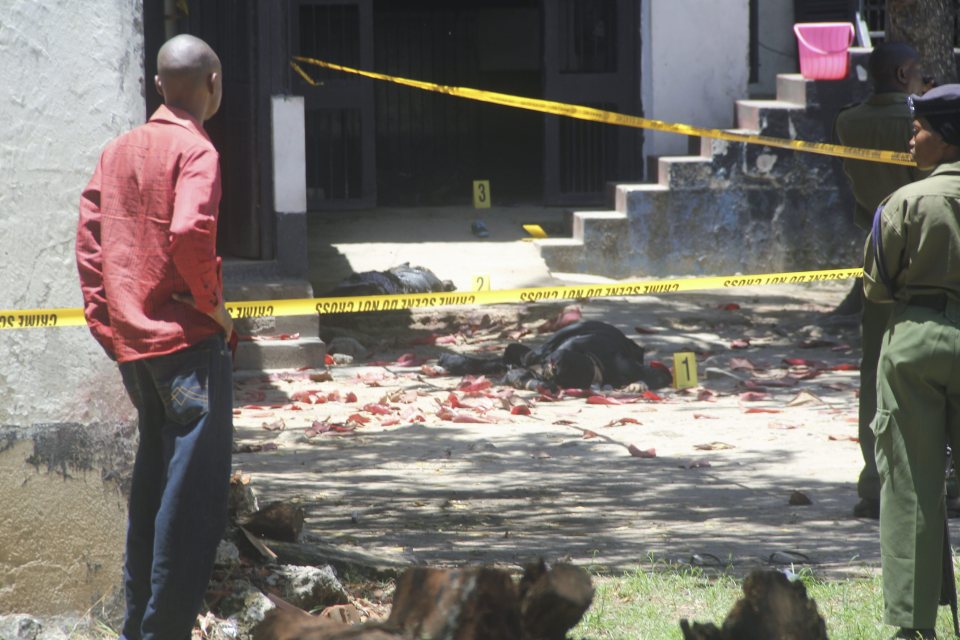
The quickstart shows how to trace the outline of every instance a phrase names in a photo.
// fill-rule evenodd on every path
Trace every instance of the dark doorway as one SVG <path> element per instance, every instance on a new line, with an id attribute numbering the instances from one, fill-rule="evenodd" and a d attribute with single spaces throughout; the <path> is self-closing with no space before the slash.
<path id="1" fill-rule="evenodd" d="M 305 97 L 306 173 L 308 206 L 311 210 L 368 207 L 376 205 L 377 189 L 374 161 L 374 81 L 309 65 L 306 70 L 318 85 L 312 85 L 297 76 L 293 79 L 295 91 Z M 372 0 L 293 0 L 290 4 L 290 49 L 293 54 L 368 70 L 373 66 L 372 27 Z"/>
<path id="2" fill-rule="evenodd" d="M 273 258 L 273 247 L 265 240 L 270 235 L 264 232 L 263 208 L 259 190 L 258 134 L 257 51 L 257 2 L 253 0 L 207 0 L 203 2 L 175 3 L 162 0 L 144 0 L 146 108 L 148 118 L 162 101 L 153 85 L 157 53 L 166 39 L 180 33 L 189 33 L 206 40 L 217 52 L 223 65 L 223 99 L 220 111 L 204 126 L 220 153 L 223 191 L 218 228 L 218 253 L 225 256 L 259 259 Z"/>
<path id="3" fill-rule="evenodd" d="M 549 100 L 575 104 L 628 114 L 641 115 L 639 64 L 639 3 L 634 0 L 543 0 L 544 38 L 544 95 Z M 616 181 L 642 179 L 641 161 L 642 135 L 641 130 L 546 115 L 544 156 L 545 172 L 544 199 L 546 204 L 598 204 L 605 201 L 607 184 Z"/>
<path id="4" fill-rule="evenodd" d="M 469 204 L 473 179 L 489 180 L 494 203 L 537 202 L 542 198 L 543 117 L 539 114 L 511 109 L 379 82 L 375 85 L 378 200 L 380 205 L 418 205 Z M 442 84 L 464 86 L 530 97 L 542 97 L 542 54 L 539 0 L 374 0 L 375 69 L 380 72 Z"/>

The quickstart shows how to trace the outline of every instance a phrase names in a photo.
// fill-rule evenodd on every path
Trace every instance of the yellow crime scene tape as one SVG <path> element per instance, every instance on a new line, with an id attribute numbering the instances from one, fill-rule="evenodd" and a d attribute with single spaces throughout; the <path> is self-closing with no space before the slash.
<path id="1" fill-rule="evenodd" d="M 573 285 L 489 291 L 471 291 L 413 294 L 317 298 L 259 301 L 230 302 L 225 305 L 234 319 L 386 311 L 435 307 L 517 303 L 612 297 L 630 297 L 729 288 L 785 284 L 804 284 L 849 279 L 863 276 L 861 268 L 838 269 L 753 275 L 717 276 L 647 281 L 621 282 L 609 284 Z M 0 329 L 19 329 L 81 326 L 86 324 L 82 308 L 63 308 L 39 310 L 0 311 Z"/>
<path id="2" fill-rule="evenodd" d="M 802 284 L 862 277 L 862 268 L 823 270 L 751 275 L 719 276 L 605 284 L 477 291 L 234 302 L 225 305 L 234 319 L 397 310 L 433 307 L 518 303 L 608 297 L 631 297 L 725 288 L 783 284 Z M 789 149 L 839 157 L 907 165 L 915 165 L 909 154 L 889 151 L 853 148 L 830 144 L 791 140 L 676 124 L 587 107 L 474 89 L 442 85 L 360 70 L 297 55 L 293 60 L 322 67 L 454 96 L 562 116 L 610 124 Z M 0 330 L 82 326 L 86 324 L 82 309 L 77 308 L 0 311 Z M 311 85 L 318 85 L 295 61 L 290 65 Z"/>
<path id="3" fill-rule="evenodd" d="M 306 57 L 295 56 L 289 65 L 312 86 L 319 86 L 297 62 L 357 75 L 452 96 L 573 118 L 616 125 L 674 133 L 683 135 L 769 146 L 843 158 L 865 160 L 891 164 L 916 166 L 909 153 L 870 149 L 855 148 L 825 143 L 783 139 L 765 136 L 737 133 L 732 131 L 704 128 L 683 124 L 677 124 L 588 107 L 469 88 L 443 85 L 357 69 Z"/>

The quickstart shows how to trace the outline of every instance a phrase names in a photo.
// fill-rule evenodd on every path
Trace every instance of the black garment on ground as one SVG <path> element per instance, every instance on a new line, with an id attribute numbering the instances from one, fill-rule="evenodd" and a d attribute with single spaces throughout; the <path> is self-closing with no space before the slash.
<path id="1" fill-rule="evenodd" d="M 607 385 L 617 388 L 641 381 L 651 388 L 661 388 L 671 383 L 671 375 L 667 370 L 644 366 L 644 349 L 628 338 L 617 327 L 598 321 L 581 321 L 562 328 L 543 344 L 532 349 L 519 343 L 508 344 L 502 357 L 486 357 L 457 354 L 443 354 L 437 363 L 453 375 L 478 374 L 489 375 L 507 371 L 502 383 L 527 387 L 534 378 L 544 383 L 565 388 L 588 388 L 593 385 Z"/>
<path id="2" fill-rule="evenodd" d="M 411 267 L 408 262 L 385 271 L 368 271 L 352 274 L 327 293 L 324 297 L 341 297 L 441 292 L 456 290 L 451 281 L 441 281 L 431 270 L 417 266 Z"/>
<path id="3" fill-rule="evenodd" d="M 342 297 L 379 295 L 403 293 L 401 282 L 392 274 L 388 272 L 368 271 L 352 274 L 334 287 L 324 297 Z"/>
<path id="4" fill-rule="evenodd" d="M 340 282 L 332 289 L 318 297 L 343 297 L 429 293 L 455 290 L 455 286 L 448 280 L 442 281 L 429 269 L 405 263 L 385 271 L 368 271 L 352 274 Z M 392 327 L 409 326 L 411 319 L 411 312 L 406 309 L 321 314 L 321 338 L 329 339 L 329 333 L 325 330 L 334 327 L 347 327 L 355 330 L 358 325 L 381 327 L 388 326 Z"/>
<path id="5" fill-rule="evenodd" d="M 492 375 L 504 373 L 507 367 L 502 356 L 475 356 L 467 354 L 451 353 L 444 353 L 438 359 L 438 365 L 453 375 Z"/>
<path id="6" fill-rule="evenodd" d="M 520 364 L 526 368 L 542 366 L 542 377 L 564 388 L 586 388 L 594 384 L 607 385 L 617 388 L 641 381 L 652 387 L 661 385 L 653 369 L 644 366 L 645 349 L 626 337 L 618 328 L 600 321 L 580 321 L 562 328 L 541 345 L 520 356 Z"/>
<path id="7" fill-rule="evenodd" d="M 454 291 L 456 288 L 450 280 L 442 281 L 430 270 L 422 267 L 411 267 L 408 262 L 392 268 L 387 272 L 399 281 L 405 293 L 421 293 Z"/>

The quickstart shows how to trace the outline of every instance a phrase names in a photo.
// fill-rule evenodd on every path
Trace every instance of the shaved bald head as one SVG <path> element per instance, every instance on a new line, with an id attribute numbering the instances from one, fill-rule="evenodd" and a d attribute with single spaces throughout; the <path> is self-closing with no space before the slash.
<path id="1" fill-rule="evenodd" d="M 212 116 L 219 107 L 221 64 L 218 56 L 206 42 L 190 34 L 182 34 L 169 39 L 159 50 L 157 60 L 158 75 L 155 80 L 159 91 L 167 105 L 187 110 L 202 122 Z"/>
<path id="2" fill-rule="evenodd" d="M 197 82 L 202 82 L 207 74 L 220 70 L 220 62 L 218 56 L 206 42 L 192 35 L 183 34 L 174 37 L 166 42 L 160 49 L 158 53 L 157 66 L 161 79 L 180 79 Z"/>

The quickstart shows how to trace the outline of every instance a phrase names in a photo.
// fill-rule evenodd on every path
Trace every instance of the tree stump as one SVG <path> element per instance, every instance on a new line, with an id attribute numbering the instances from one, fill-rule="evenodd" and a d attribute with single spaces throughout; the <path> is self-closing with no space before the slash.
<path id="1" fill-rule="evenodd" d="M 524 638 L 530 640 L 562 640 L 568 631 L 578 624 L 592 602 L 594 591 L 589 574 L 581 568 L 570 564 L 558 564 L 549 570 L 541 559 L 539 563 L 527 566 L 520 583 L 521 613 Z"/>
<path id="2" fill-rule="evenodd" d="M 390 616 L 385 622 L 369 623 L 351 627 L 310 616 L 305 618 L 296 611 L 274 611 L 254 629 L 254 640 L 415 640 L 430 638 L 449 640 L 562 640 L 570 629 L 578 623 L 593 598 L 593 589 L 587 572 L 573 565 L 559 565 L 550 569 L 541 561 L 528 567 L 519 588 L 507 572 L 494 568 L 436 569 L 417 567 L 408 569 L 398 578 Z"/>
<path id="3" fill-rule="evenodd" d="M 238 523 L 248 531 L 259 537 L 288 542 L 297 542 L 303 529 L 304 519 L 304 511 L 302 507 L 283 502 L 272 502 L 259 510 L 239 519 Z"/>
<path id="4" fill-rule="evenodd" d="M 516 587 L 507 573 L 493 568 L 474 568 L 454 570 L 419 568 L 407 570 L 398 580 L 391 613 L 386 625 L 401 630 L 405 637 L 449 638 L 453 640 L 520 640 L 521 635 L 519 604 Z"/>

